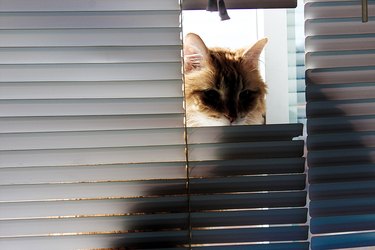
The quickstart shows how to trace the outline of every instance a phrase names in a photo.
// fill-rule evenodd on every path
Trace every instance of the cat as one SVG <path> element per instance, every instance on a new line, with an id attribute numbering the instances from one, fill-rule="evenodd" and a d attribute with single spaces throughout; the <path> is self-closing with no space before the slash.
<path id="1" fill-rule="evenodd" d="M 252 46 L 246 49 L 231 50 L 224 48 L 207 48 L 204 42 L 197 34 L 190 33 L 185 36 L 183 48 L 184 58 L 185 106 L 186 112 L 186 125 L 190 127 L 207 126 L 246 125 L 265 124 L 265 114 L 266 110 L 265 97 L 267 91 L 267 87 L 261 76 L 258 64 L 259 58 L 267 42 L 267 37 L 258 41 Z"/>

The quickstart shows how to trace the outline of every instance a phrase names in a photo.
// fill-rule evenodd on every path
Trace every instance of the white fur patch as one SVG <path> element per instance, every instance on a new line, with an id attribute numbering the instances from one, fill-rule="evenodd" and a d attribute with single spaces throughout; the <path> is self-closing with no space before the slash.
<path id="1" fill-rule="evenodd" d="M 227 126 L 231 125 L 229 121 L 229 120 L 224 117 L 222 118 L 217 118 L 209 117 L 206 115 L 199 112 L 197 112 L 192 115 L 188 116 L 187 122 L 187 126 L 190 127 L 196 127 L 215 126 Z"/>
<path id="2" fill-rule="evenodd" d="M 199 127 L 216 126 L 247 125 L 260 125 L 264 124 L 264 120 L 263 117 L 255 117 L 239 118 L 232 123 L 226 118 L 224 116 L 219 118 L 210 117 L 198 111 L 196 111 L 192 114 L 193 113 L 188 114 L 187 125 L 189 127 Z"/>

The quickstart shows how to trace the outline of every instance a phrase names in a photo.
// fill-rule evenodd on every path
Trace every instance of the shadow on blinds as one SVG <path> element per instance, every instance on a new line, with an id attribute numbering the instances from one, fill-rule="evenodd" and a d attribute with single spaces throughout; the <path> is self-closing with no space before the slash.
<path id="1" fill-rule="evenodd" d="M 304 140 L 292 139 L 302 134 L 302 124 L 188 128 L 188 157 L 189 185 L 186 190 L 185 179 L 166 182 L 161 181 L 159 186 L 149 189 L 144 196 L 137 199 L 129 216 L 131 218 L 124 227 L 126 232 L 113 246 L 117 249 L 231 249 L 296 249 L 300 250 L 309 249 L 305 184 L 306 182 L 304 152 Z"/>
<path id="2" fill-rule="evenodd" d="M 311 219 L 310 229 L 312 234 L 311 245 L 313 250 L 346 248 L 350 249 L 375 246 L 374 193 L 375 188 L 374 175 L 374 164 L 375 160 L 374 153 L 374 94 L 375 87 L 374 83 L 356 82 L 356 79 L 348 79 L 347 74 L 358 76 L 362 75 L 366 68 L 347 68 L 325 69 L 308 69 L 306 73 L 307 79 L 307 129 L 308 135 L 307 139 L 309 176 L 310 213 Z"/>

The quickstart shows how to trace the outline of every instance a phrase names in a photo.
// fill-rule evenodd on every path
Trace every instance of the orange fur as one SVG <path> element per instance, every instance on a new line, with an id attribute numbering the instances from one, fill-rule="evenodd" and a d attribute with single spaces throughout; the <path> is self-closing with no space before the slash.
<path id="1" fill-rule="evenodd" d="M 264 124 L 264 119 L 266 108 L 265 103 L 266 85 L 261 76 L 258 65 L 259 57 L 267 41 L 266 39 L 259 40 L 254 46 L 247 49 L 232 50 L 221 48 L 207 48 L 203 41 L 198 35 L 191 33 L 186 36 L 184 44 L 185 94 L 187 121 L 188 126 L 232 125 L 239 125 Z M 214 95 L 216 100 L 210 100 L 211 96 L 206 95 Z M 207 94 L 210 90 L 215 92 Z M 244 96 L 249 98 L 244 101 Z"/>

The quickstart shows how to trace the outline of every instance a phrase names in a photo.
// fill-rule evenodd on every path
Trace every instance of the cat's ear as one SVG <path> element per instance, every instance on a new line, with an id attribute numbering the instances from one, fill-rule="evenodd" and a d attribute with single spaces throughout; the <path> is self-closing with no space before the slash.
<path id="1" fill-rule="evenodd" d="M 207 62 L 209 57 L 209 53 L 208 49 L 202 39 L 197 35 L 193 33 L 188 33 L 185 37 L 184 42 L 184 46 L 183 50 L 184 54 L 184 66 L 185 72 L 189 72 L 193 70 L 202 68 L 206 62 Z"/>
<path id="2" fill-rule="evenodd" d="M 252 47 L 248 48 L 243 54 L 243 61 L 246 67 L 249 68 L 258 68 L 258 64 L 260 56 L 266 44 L 267 44 L 268 40 L 267 38 L 263 38 L 255 43 Z"/>

